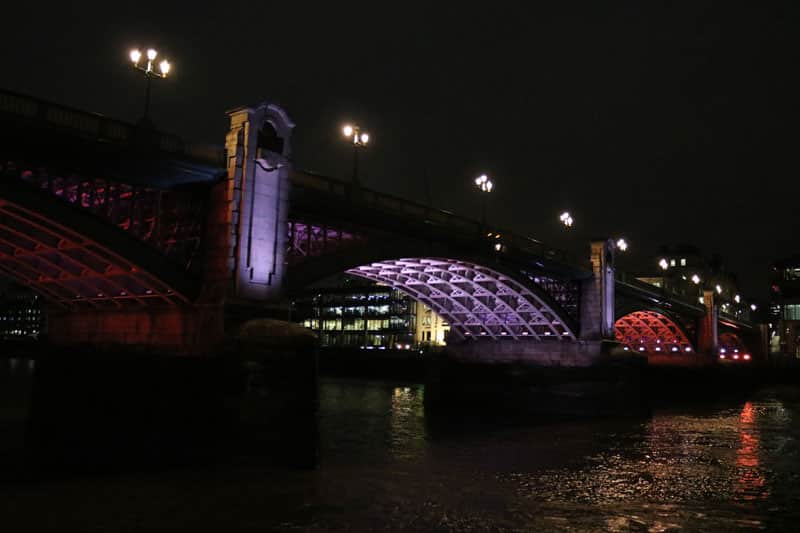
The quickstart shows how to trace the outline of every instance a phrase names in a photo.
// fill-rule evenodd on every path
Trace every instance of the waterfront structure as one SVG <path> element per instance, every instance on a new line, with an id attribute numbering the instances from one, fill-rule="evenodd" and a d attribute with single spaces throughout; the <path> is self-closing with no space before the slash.
<path id="1" fill-rule="evenodd" d="M 333 288 L 321 288 L 312 294 L 296 300 L 294 304 L 294 313 L 301 324 L 315 332 L 322 347 L 342 347 L 370 349 L 385 349 L 390 348 L 409 349 L 416 344 L 415 337 L 417 314 L 417 304 L 405 294 L 391 287 L 361 282 Z"/>
<path id="2" fill-rule="evenodd" d="M 653 356 L 665 341 L 688 343 L 692 354 L 715 357 L 718 340 L 726 328 L 745 335 L 758 330 L 746 316 L 724 312 L 731 290 L 704 284 L 702 297 L 648 284 L 616 270 L 614 239 L 592 241 L 588 257 L 577 258 L 529 237 L 367 188 L 352 195 L 353 183 L 293 169 L 290 142 L 294 124 L 283 109 L 271 103 L 231 111 L 224 158 L 200 159 L 176 137 L 153 131 L 142 132 L 121 122 L 0 90 L 0 273 L 37 292 L 48 301 L 48 338 L 58 345 L 128 346 L 160 353 L 207 354 L 235 335 L 244 322 L 254 318 L 287 318 L 291 298 L 331 275 L 343 273 L 387 286 L 432 309 L 448 323 L 448 353 L 482 361 L 512 360 L 559 366 L 592 366 L 618 342 Z M 408 326 L 411 342 L 417 331 Z"/>
<path id="3" fill-rule="evenodd" d="M 769 314 L 769 345 L 771 353 L 789 354 L 800 359 L 800 254 L 777 260 L 771 267 L 770 298 L 768 316 Z"/>
<path id="4" fill-rule="evenodd" d="M 689 298 L 696 298 L 698 302 L 703 305 L 706 291 L 715 293 L 714 299 L 718 304 L 722 313 L 741 319 L 750 319 L 753 303 L 741 294 L 736 276 L 724 268 L 722 260 L 718 255 L 707 260 L 698 248 L 690 245 L 678 245 L 662 246 L 656 258 L 656 265 L 649 273 L 636 275 L 636 279 L 676 294 Z"/>
<path id="5" fill-rule="evenodd" d="M 44 332 L 44 316 L 41 299 L 37 293 L 14 286 L 10 286 L 0 290 L 0 339 L 10 339 L 30 337 L 35 339 Z"/>
<path id="6" fill-rule="evenodd" d="M 424 346 L 444 345 L 444 335 L 448 328 L 445 321 L 424 304 L 415 301 L 402 291 L 383 284 L 378 284 L 347 276 L 336 276 L 333 280 L 294 300 L 292 310 L 295 320 L 315 333 L 323 347 L 357 348 L 362 349 L 392 349 L 409 350 Z"/>
<path id="7" fill-rule="evenodd" d="M 421 303 L 417 305 L 417 327 L 415 340 L 418 345 L 427 347 L 442 346 L 446 345 L 446 338 L 450 328 L 448 323 L 431 309 L 428 305 Z"/>

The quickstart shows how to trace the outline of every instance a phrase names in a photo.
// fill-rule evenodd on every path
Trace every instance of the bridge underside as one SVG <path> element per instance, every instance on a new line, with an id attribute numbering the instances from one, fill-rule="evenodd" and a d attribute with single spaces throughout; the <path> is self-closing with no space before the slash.
<path id="1" fill-rule="evenodd" d="M 391 286 L 427 305 L 448 322 L 453 333 L 462 339 L 479 338 L 504 339 L 551 340 L 576 341 L 577 337 L 575 332 L 556 309 L 531 287 L 520 283 L 508 276 L 490 268 L 459 260 L 443 258 L 405 258 L 376 262 L 350 269 L 348 273 Z"/>
<path id="2" fill-rule="evenodd" d="M 69 309 L 119 309 L 156 304 L 172 306 L 186 301 L 186 297 L 171 288 L 154 276 L 105 247 L 66 227 L 12 202 L 0 197 L 0 273 L 36 291 L 52 302 Z"/>
<path id="3" fill-rule="evenodd" d="M 624 350 L 650 355 L 690 354 L 694 352 L 694 348 L 685 333 L 678 325 L 663 314 L 652 311 L 636 311 L 625 315 L 615 322 L 615 338 L 622 345 Z"/>

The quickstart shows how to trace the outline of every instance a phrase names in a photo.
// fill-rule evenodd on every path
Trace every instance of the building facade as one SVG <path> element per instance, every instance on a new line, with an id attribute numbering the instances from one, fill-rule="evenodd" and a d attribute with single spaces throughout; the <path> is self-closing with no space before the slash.
<path id="1" fill-rule="evenodd" d="M 408 350 L 444 344 L 445 335 L 449 328 L 445 321 L 426 306 L 417 302 L 404 293 L 394 288 L 346 276 L 338 278 L 330 285 L 318 288 L 293 302 L 293 314 L 296 321 L 313 331 L 319 339 L 321 346 L 372 349 L 395 349 Z"/>
<path id="2" fill-rule="evenodd" d="M 3 288 L 0 294 L 0 339 L 29 338 L 35 338 L 42 334 L 44 329 L 44 317 L 41 299 L 37 294 L 24 289 L 13 286 Z"/>
<path id="3" fill-rule="evenodd" d="M 770 337 L 769 348 L 771 353 L 778 353 L 789 354 L 800 359 L 800 255 L 795 255 L 781 260 L 774 263 L 771 270 L 770 299 L 769 310 L 769 333 Z"/>

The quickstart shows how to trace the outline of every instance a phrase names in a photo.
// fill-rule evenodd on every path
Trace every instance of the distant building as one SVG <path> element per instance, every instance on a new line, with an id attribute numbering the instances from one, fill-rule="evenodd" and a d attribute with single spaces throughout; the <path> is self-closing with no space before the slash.
<path id="1" fill-rule="evenodd" d="M 769 317 L 770 323 L 770 351 L 793 354 L 800 359 L 800 255 L 796 255 L 775 262 L 772 267 L 770 291 Z"/>
<path id="2" fill-rule="evenodd" d="M 721 313 L 737 319 L 749 320 L 751 314 L 753 301 L 746 299 L 739 289 L 737 276 L 725 269 L 721 258 L 716 255 L 707 260 L 697 247 L 689 245 L 673 245 L 660 248 L 651 271 L 635 276 L 638 280 L 658 287 L 669 293 L 695 300 L 698 304 L 704 302 L 703 291 L 710 290 L 715 292 L 715 300 L 719 304 Z"/>
<path id="3" fill-rule="evenodd" d="M 311 330 L 318 336 L 322 347 L 353 347 L 367 349 L 414 349 L 422 346 L 443 345 L 445 335 L 449 328 L 445 321 L 426 306 L 418 303 L 406 294 L 394 288 L 346 276 L 342 276 L 293 302 L 294 319 Z"/>
<path id="4" fill-rule="evenodd" d="M 37 337 L 43 332 L 44 326 L 42 307 L 42 302 L 37 294 L 25 289 L 13 285 L 0 289 L 0 338 L 10 338 Z"/>
<path id="5" fill-rule="evenodd" d="M 417 324 L 416 341 L 418 345 L 433 346 L 444 346 L 447 333 L 450 329 L 449 324 L 441 317 L 425 304 L 417 303 Z"/>

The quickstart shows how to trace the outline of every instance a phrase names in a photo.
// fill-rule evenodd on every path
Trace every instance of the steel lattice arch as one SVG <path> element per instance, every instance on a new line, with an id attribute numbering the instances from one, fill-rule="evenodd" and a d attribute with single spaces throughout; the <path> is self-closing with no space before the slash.
<path id="1" fill-rule="evenodd" d="M 407 294 L 419 302 L 424 303 L 449 322 L 452 332 L 466 339 L 475 337 L 548 340 L 576 340 L 576 333 L 562 318 L 553 306 L 547 303 L 530 288 L 506 275 L 486 267 L 459 260 L 443 258 L 406 258 L 376 262 L 350 269 L 347 273 L 389 285 Z"/>
<path id="2" fill-rule="evenodd" d="M 678 325 L 663 314 L 652 311 L 636 311 L 619 318 L 615 323 L 615 339 L 622 344 L 624 349 L 654 355 L 679 354 L 694 353 L 694 348 L 686 335 Z"/>

